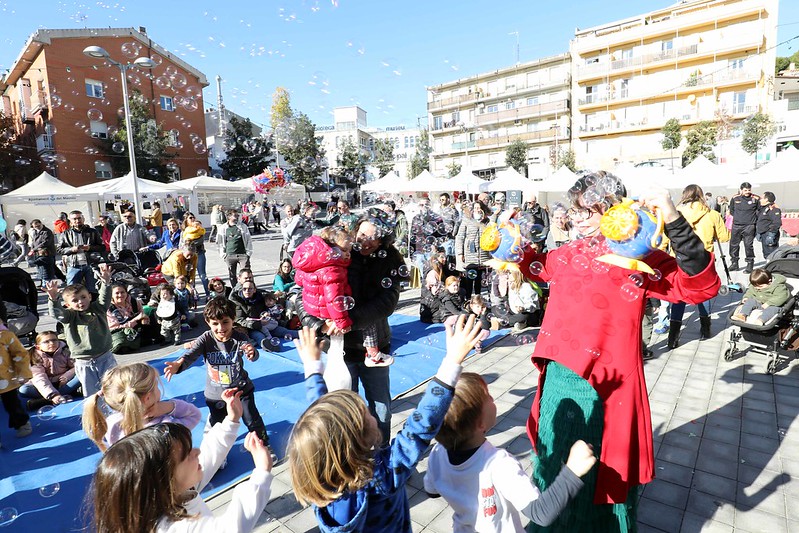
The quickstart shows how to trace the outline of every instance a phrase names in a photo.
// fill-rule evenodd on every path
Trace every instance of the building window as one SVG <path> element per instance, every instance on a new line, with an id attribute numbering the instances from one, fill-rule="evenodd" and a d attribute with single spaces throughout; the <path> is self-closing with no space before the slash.
<path id="1" fill-rule="evenodd" d="M 404 138 L 404 147 L 405 149 L 409 148 L 410 143 L 409 138 L 410 137 L 406 136 Z"/>
<path id="2" fill-rule="evenodd" d="M 174 111 L 173 98 L 169 96 L 160 96 L 160 108 L 165 111 L 170 111 L 170 112 Z"/>
<path id="3" fill-rule="evenodd" d="M 174 167 L 168 165 L 167 175 L 170 181 L 179 181 L 181 178 L 180 166 L 179 168 L 176 164 Z"/>
<path id="4" fill-rule="evenodd" d="M 620 98 L 627 98 L 629 93 L 629 79 L 622 79 L 620 82 Z"/>
<path id="5" fill-rule="evenodd" d="M 506 110 L 510 110 L 515 108 L 515 102 L 513 101 L 509 101 L 505 103 L 505 108 Z"/>
<path id="6" fill-rule="evenodd" d="M 538 96 L 534 97 L 527 98 L 526 102 L 527 106 L 538 105 L 539 101 Z"/>
<path id="7" fill-rule="evenodd" d="M 498 112 L 498 106 L 497 104 L 494 104 L 486 106 L 486 113 L 489 113 Z"/>
<path id="8" fill-rule="evenodd" d="M 103 86 L 102 82 L 90 79 L 86 79 L 85 84 L 86 92 L 87 96 L 94 98 L 103 98 L 104 96 Z"/>
<path id="9" fill-rule="evenodd" d="M 411 148 L 415 147 L 416 142 L 416 138 L 412 136 L 410 138 L 410 146 Z"/>
<path id="10" fill-rule="evenodd" d="M 737 58 L 739 59 L 735 59 L 729 60 L 728 64 L 728 68 L 732 70 L 742 70 L 743 68 L 744 59 L 742 58 Z"/>
<path id="11" fill-rule="evenodd" d="M 661 41 L 661 51 L 664 52 L 669 51 L 673 49 L 673 40 L 663 40 L 665 41 Z"/>
<path id="12" fill-rule="evenodd" d="M 95 161 L 95 177 L 102 179 L 108 179 L 112 177 L 111 166 L 109 162 L 103 161 Z"/>
<path id="13" fill-rule="evenodd" d="M 90 121 L 90 125 L 91 135 L 93 138 L 106 139 L 107 137 L 107 124 L 104 122 L 94 121 Z"/>
<path id="14" fill-rule="evenodd" d="M 433 128 L 434 130 L 438 130 L 442 129 L 443 125 L 443 117 L 441 116 L 434 116 L 433 119 Z"/>
<path id="15" fill-rule="evenodd" d="M 732 110 L 733 114 L 741 114 L 745 112 L 746 102 L 745 104 L 746 96 L 746 92 L 734 92 L 733 95 L 733 108 Z"/>
<path id="16" fill-rule="evenodd" d="M 599 63 L 599 56 L 595 56 L 595 57 L 586 58 L 585 60 L 585 64 L 588 65 L 595 65 Z"/>

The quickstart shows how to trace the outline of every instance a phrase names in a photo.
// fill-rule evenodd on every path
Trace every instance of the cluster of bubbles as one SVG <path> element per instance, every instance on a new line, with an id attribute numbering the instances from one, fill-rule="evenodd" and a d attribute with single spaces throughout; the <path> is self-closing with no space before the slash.
<path id="1" fill-rule="evenodd" d="M 607 198 L 621 194 L 623 190 L 621 182 L 617 178 L 612 175 L 600 172 L 595 175 L 585 176 L 584 181 L 587 187 L 582 193 L 582 201 L 583 205 L 588 206 L 596 205 L 602 202 Z M 569 195 L 579 195 L 581 191 L 580 187 L 576 185 L 569 190 Z"/>

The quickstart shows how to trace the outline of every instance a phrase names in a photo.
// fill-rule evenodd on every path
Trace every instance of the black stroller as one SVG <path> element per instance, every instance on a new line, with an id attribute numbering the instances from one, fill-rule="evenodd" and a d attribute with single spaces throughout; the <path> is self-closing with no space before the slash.
<path id="1" fill-rule="evenodd" d="M 5 304 L 8 318 L 6 326 L 24 342 L 33 344 L 39 319 L 38 306 L 38 299 L 39 293 L 31 276 L 23 269 L 16 267 L 1 267 L 0 272 L 0 297 Z"/>
<path id="2" fill-rule="evenodd" d="M 142 252 L 136 252 L 128 250 L 121 250 L 117 257 L 110 257 L 111 260 L 107 263 L 112 269 L 112 282 L 125 285 L 131 298 L 140 300 L 146 303 L 150 300 L 151 290 L 146 276 L 150 273 L 155 271 L 155 266 L 160 265 L 160 257 L 156 251 L 149 250 Z M 95 270 L 95 277 L 99 276 L 96 263 L 92 265 Z"/>
<path id="3" fill-rule="evenodd" d="M 725 351 L 724 359 L 730 362 L 738 351 L 737 344 L 741 339 L 749 345 L 752 351 L 763 353 L 769 357 L 766 369 L 766 374 L 774 374 L 777 370 L 777 365 L 781 357 L 788 358 L 791 352 L 795 353 L 799 348 L 799 309 L 796 304 L 799 298 L 799 258 L 792 257 L 776 259 L 768 262 L 763 268 L 773 274 L 780 274 L 786 277 L 792 294 L 788 301 L 782 306 L 776 315 L 762 325 L 748 323 L 733 318 L 740 306 L 735 306 L 731 312 L 729 317 L 733 327 L 728 340 L 729 346 Z"/>

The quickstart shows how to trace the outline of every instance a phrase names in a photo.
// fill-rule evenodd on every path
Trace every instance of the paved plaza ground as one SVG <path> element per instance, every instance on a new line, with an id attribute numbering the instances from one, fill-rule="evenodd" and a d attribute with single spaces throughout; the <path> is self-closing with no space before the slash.
<path id="1" fill-rule="evenodd" d="M 638 516 L 639 532 L 799 532 L 799 482 L 791 478 L 799 473 L 799 381 L 799 365 L 793 360 L 781 364 L 775 376 L 765 374 L 766 356 L 745 351 L 726 363 L 723 354 L 730 329 L 727 320 L 730 308 L 741 296 L 733 293 L 715 298 L 712 308 L 714 338 L 699 342 L 699 322 L 693 307 L 688 306 L 680 347 L 667 352 L 665 334 L 652 338 L 656 356 L 645 364 L 655 439 L 657 479 L 642 490 Z M 519 338 L 509 335 L 481 354 L 468 359 L 464 368 L 484 375 L 498 408 L 498 422 L 487 438 L 494 444 L 507 449 L 530 469 L 530 444 L 524 429 L 538 378 L 530 359 L 534 344 L 519 344 Z M 300 508 L 292 494 L 285 462 L 275 467 L 271 498 L 256 531 L 303 533 L 317 530 L 312 510 Z M 415 532 L 442 533 L 452 531 L 452 511 L 442 499 L 428 499 L 421 487 L 426 464 L 424 459 L 407 486 Z M 256 237 L 253 264 L 258 285 L 267 286 L 277 267 L 280 242 L 276 229 Z M 393 403 L 393 433 L 397 432 L 424 392 L 422 384 Z M 419 290 L 403 291 L 398 312 L 414 316 L 418 311 Z M 119 356 L 120 362 L 153 360 L 172 352 L 172 347 Z M 226 277 L 226 271 L 213 244 L 209 244 L 208 274 Z M 221 512 L 231 497 L 228 490 L 208 500 L 215 512 Z M 737 271 L 733 278 L 742 283 L 747 276 Z M 43 317 L 39 330 L 53 320 Z"/>

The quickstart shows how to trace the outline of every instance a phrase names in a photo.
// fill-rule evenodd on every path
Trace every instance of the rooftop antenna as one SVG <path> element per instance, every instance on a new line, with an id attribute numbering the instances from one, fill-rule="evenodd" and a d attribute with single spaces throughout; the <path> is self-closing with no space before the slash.
<path id="1" fill-rule="evenodd" d="M 519 42 L 519 31 L 515 31 L 513 32 L 509 32 L 508 35 L 515 35 L 516 37 L 516 64 L 520 63 Z"/>

